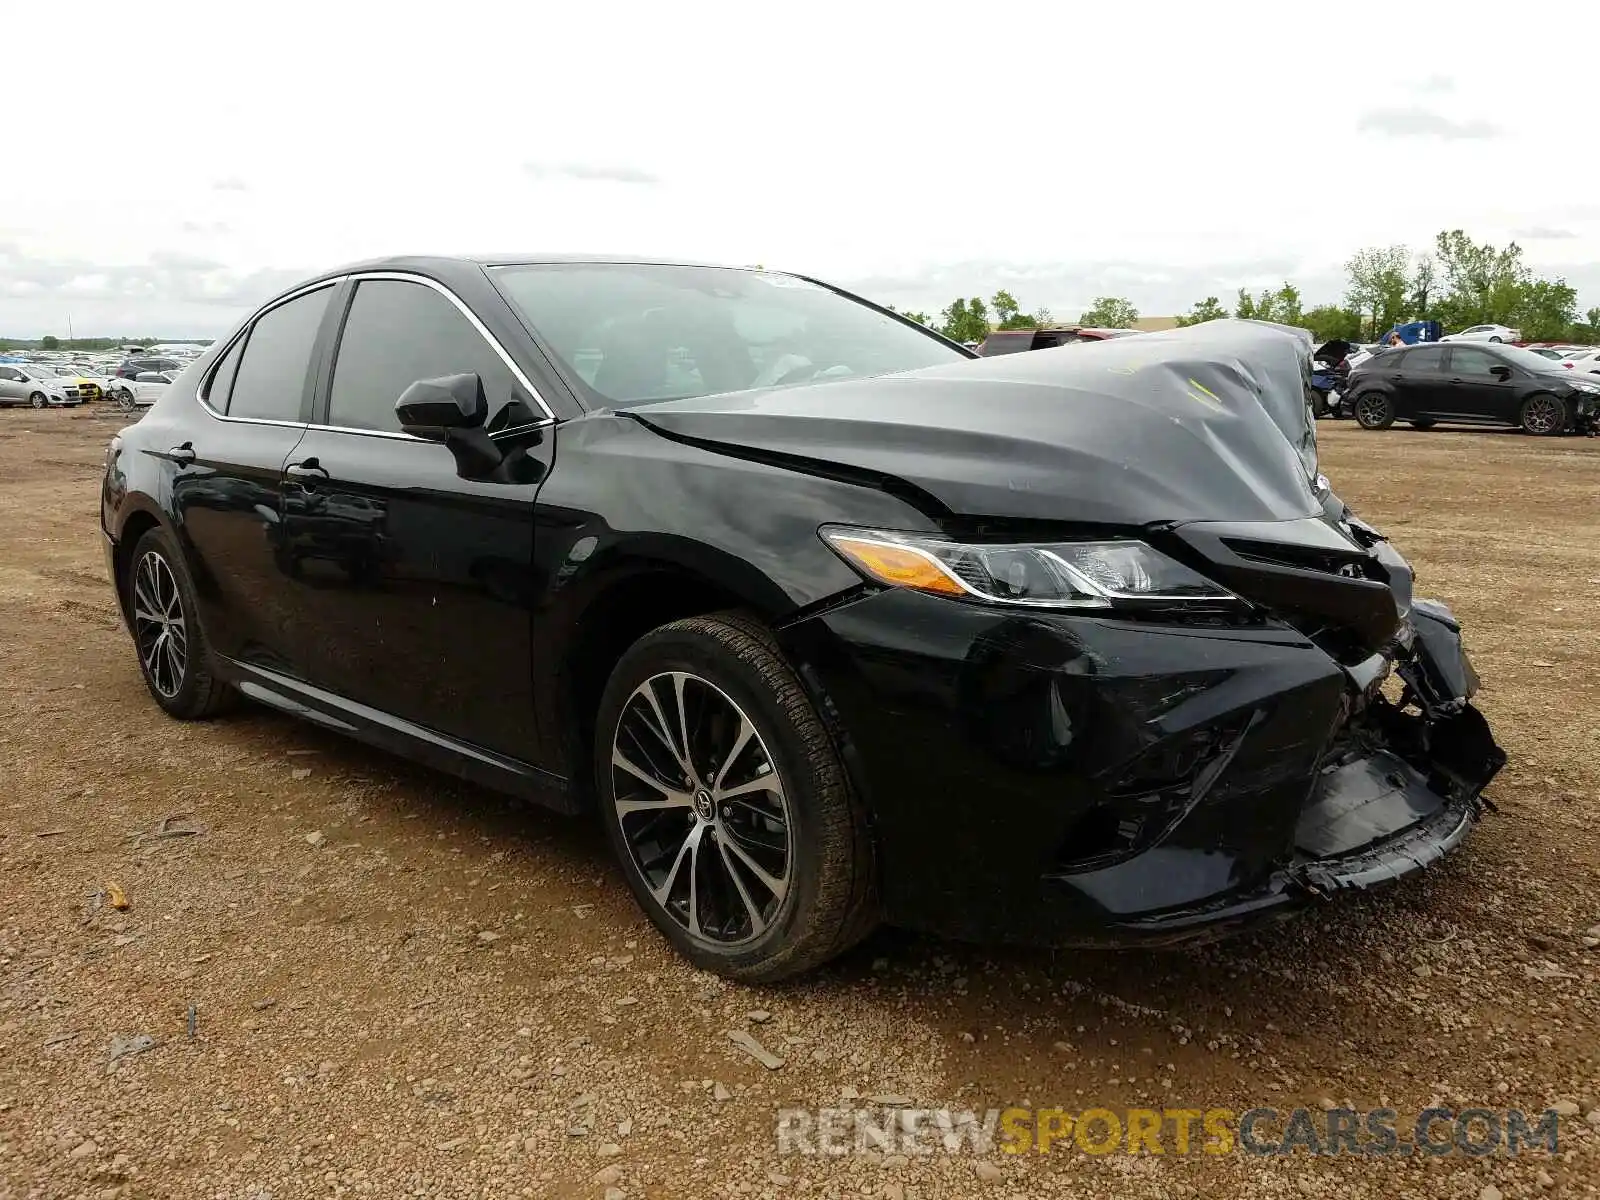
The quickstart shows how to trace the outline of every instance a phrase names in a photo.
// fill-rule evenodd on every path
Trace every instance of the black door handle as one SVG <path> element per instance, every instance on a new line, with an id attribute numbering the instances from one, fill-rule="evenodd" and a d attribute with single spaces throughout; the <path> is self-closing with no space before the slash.
<path id="1" fill-rule="evenodd" d="M 169 450 L 168 455 L 173 462 L 181 466 L 191 465 L 197 458 L 191 442 L 186 442 Z"/>
<path id="2" fill-rule="evenodd" d="M 301 461 L 288 464 L 285 469 L 286 474 L 297 478 L 326 479 L 330 477 L 328 471 L 321 466 L 317 458 L 311 457 Z"/>

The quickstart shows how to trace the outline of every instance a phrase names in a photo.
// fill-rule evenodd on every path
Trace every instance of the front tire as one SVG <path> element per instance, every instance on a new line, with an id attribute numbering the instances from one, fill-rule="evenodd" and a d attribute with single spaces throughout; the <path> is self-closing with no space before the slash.
<path id="1" fill-rule="evenodd" d="M 124 589 L 124 603 L 145 683 L 153 698 L 169 715 L 182 720 L 204 719 L 224 710 L 232 696 L 231 690 L 215 675 L 210 648 L 200 624 L 193 590 L 181 557 L 168 533 L 156 527 L 146 532 L 135 544 Z"/>
<path id="2" fill-rule="evenodd" d="M 44 393 L 38 392 L 30 394 L 29 401 L 32 407 L 37 410 L 41 410 L 45 408 L 47 404 L 47 399 Z"/>
<path id="3" fill-rule="evenodd" d="M 1536 394 L 1524 400 L 1519 413 L 1519 424 L 1526 433 L 1535 436 L 1554 436 L 1564 431 L 1568 423 L 1568 413 L 1565 403 L 1552 394 Z"/>
<path id="4" fill-rule="evenodd" d="M 118 390 L 115 396 L 115 400 L 119 408 L 125 412 L 132 411 L 134 407 L 134 400 L 133 393 L 129 390 L 125 388 Z"/>
<path id="5" fill-rule="evenodd" d="M 1365 429 L 1374 430 L 1386 430 L 1392 425 L 1395 418 L 1394 404 L 1390 395 L 1380 391 L 1369 391 L 1357 396 L 1354 401 L 1354 411 L 1357 422 Z"/>
<path id="6" fill-rule="evenodd" d="M 835 744 L 821 717 L 765 626 L 735 612 L 675 621 L 641 638 L 619 661 L 602 696 L 596 723 L 595 770 L 603 822 L 630 888 L 646 914 L 679 951 L 700 967 L 745 982 L 773 982 L 806 972 L 854 945 L 876 924 L 875 863 L 864 817 Z"/>

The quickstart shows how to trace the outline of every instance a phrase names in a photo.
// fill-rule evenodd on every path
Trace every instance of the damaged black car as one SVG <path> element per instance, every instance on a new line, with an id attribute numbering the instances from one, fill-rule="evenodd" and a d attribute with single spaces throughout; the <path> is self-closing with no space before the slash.
<path id="1" fill-rule="evenodd" d="M 627 884 L 653 923 L 696 964 L 746 981 L 783 979 L 827 961 L 883 921 L 964 938 L 1054 944 L 1165 942 L 1208 936 L 1418 872 L 1463 839 L 1504 756 L 1471 700 L 1478 686 L 1449 609 L 1417 595 L 1406 560 L 1334 496 L 1318 470 L 1305 333 L 1231 320 L 1058 351 L 984 359 L 893 313 L 817 281 L 777 272 L 623 260 L 516 257 L 492 260 L 394 259 L 331 271 L 279 296 L 221 339 L 109 446 L 101 501 L 108 567 L 149 693 L 174 718 L 212 717 L 242 696 L 489 786 L 601 819 Z"/>

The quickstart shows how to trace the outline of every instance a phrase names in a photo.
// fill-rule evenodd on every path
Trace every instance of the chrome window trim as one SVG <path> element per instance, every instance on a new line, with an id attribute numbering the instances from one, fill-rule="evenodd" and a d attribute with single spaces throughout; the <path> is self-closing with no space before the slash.
<path id="1" fill-rule="evenodd" d="M 455 293 L 437 281 L 423 275 L 400 271 L 384 270 L 353 273 L 310 283 L 283 296 L 254 313 L 240 331 L 222 347 L 208 370 L 204 383 L 207 392 L 214 377 L 216 367 L 262 316 L 280 306 L 322 288 L 339 286 L 347 281 L 382 280 L 416 283 L 429 287 L 450 301 L 506 366 L 518 383 L 523 386 L 544 415 L 538 426 L 556 423 L 558 419 L 539 391 L 494 335 Z M 419 442 L 429 441 L 407 432 L 357 428 L 321 423 L 232 416 L 219 412 L 209 404 L 207 395 L 197 388 L 196 398 L 203 410 L 215 420 L 235 423 L 315 429 L 323 431 L 356 434 Z"/>
<path id="2" fill-rule="evenodd" d="M 306 428 L 307 422 L 262 418 L 229 416 L 216 410 L 209 404 L 208 393 L 218 366 L 236 344 L 247 336 L 261 316 L 291 301 L 326 287 L 337 288 L 346 277 L 341 276 L 330 279 L 323 279 L 303 286 L 281 297 L 255 312 L 233 338 L 224 345 L 208 368 L 200 386 L 196 388 L 195 397 L 203 411 L 215 420 L 234 423 L 297 428 Z"/>

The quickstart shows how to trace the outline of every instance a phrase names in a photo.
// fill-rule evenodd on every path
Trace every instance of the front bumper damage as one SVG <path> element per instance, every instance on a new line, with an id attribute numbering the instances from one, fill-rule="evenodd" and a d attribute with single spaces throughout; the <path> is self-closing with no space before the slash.
<path id="1" fill-rule="evenodd" d="M 1247 628 L 1182 626 L 1058 613 L 1004 613 L 900 590 L 875 593 L 811 618 L 789 632 L 792 650 L 848 735 L 847 759 L 874 815 L 886 916 L 897 924 L 964 938 L 1062 945 L 1180 942 L 1213 937 L 1345 892 L 1368 889 L 1418 873 L 1459 843 L 1487 804 L 1482 792 L 1506 761 L 1472 699 L 1478 683 L 1448 609 L 1409 597 L 1410 567 L 1388 550 L 1402 620 L 1371 654 L 1338 654 L 1283 620 Z"/>

